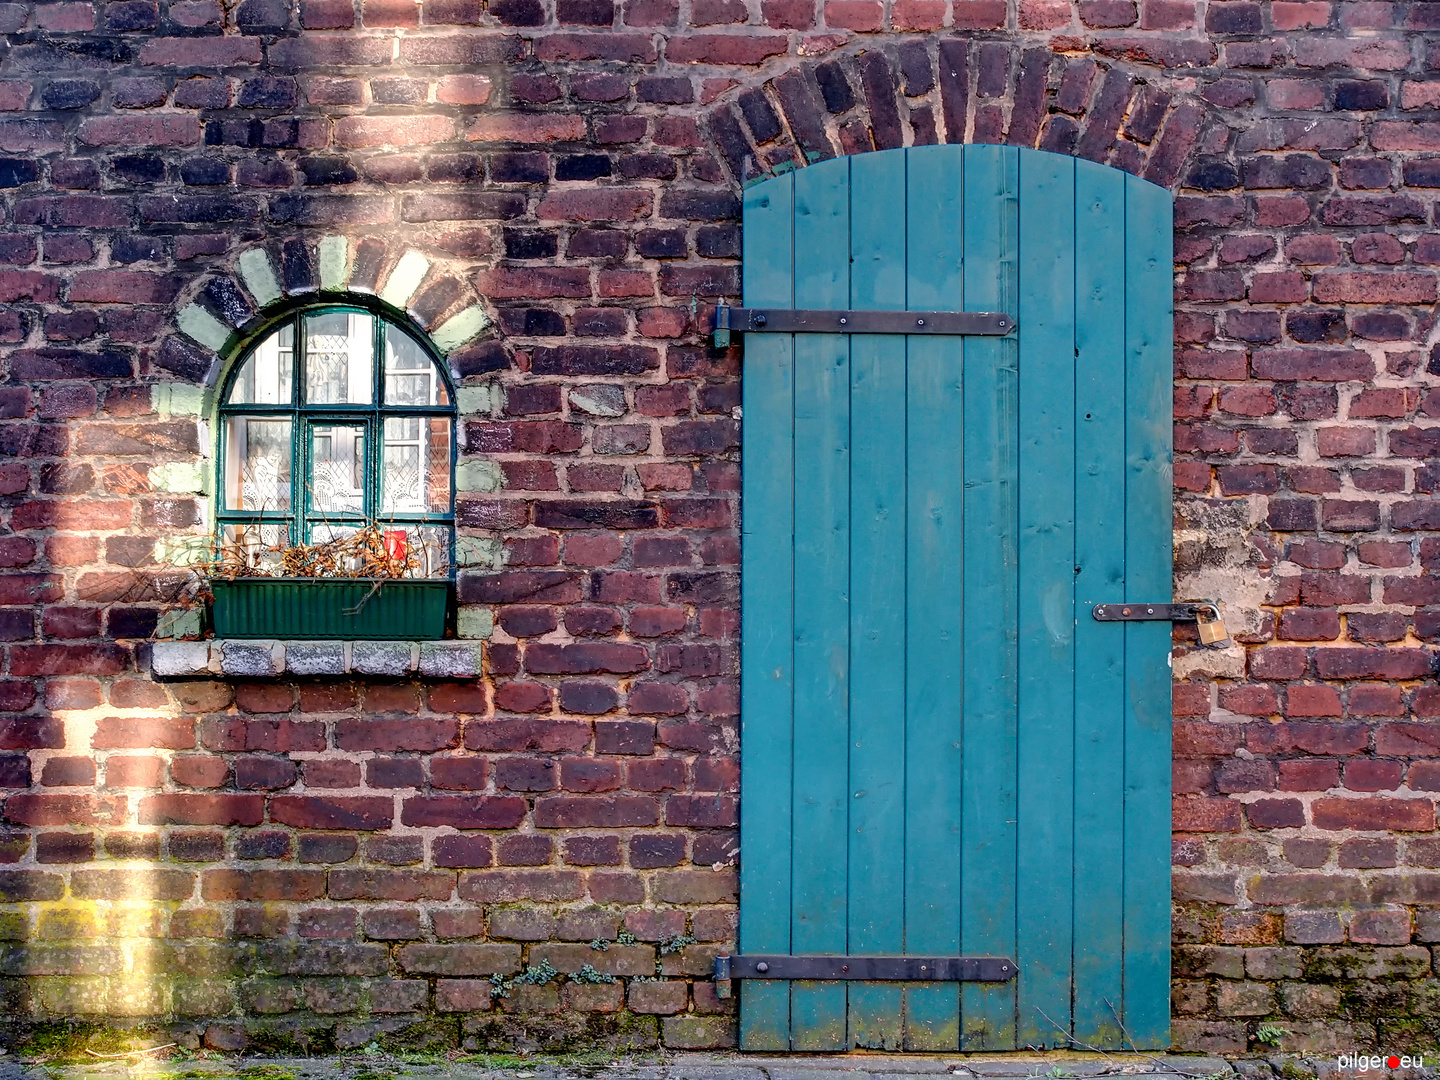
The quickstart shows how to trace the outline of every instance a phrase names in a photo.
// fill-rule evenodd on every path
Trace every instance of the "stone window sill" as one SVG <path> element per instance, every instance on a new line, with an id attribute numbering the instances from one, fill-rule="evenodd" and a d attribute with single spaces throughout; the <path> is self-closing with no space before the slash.
<path id="1" fill-rule="evenodd" d="M 379 641 L 227 639 L 195 641 L 161 640 L 152 644 L 151 671 L 156 678 L 202 678 L 329 677 L 355 675 L 399 677 L 416 676 L 426 679 L 466 679 L 479 677 L 482 669 L 482 648 L 479 641 Z"/>

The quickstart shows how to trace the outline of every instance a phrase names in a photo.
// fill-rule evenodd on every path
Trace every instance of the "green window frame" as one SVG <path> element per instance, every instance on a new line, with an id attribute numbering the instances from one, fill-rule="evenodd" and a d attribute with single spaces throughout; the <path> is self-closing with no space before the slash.
<path id="1" fill-rule="evenodd" d="M 430 342 L 375 306 L 351 302 L 303 306 L 272 322 L 246 344 L 222 382 L 217 407 L 216 526 L 221 542 L 300 545 L 316 542 L 369 522 L 405 533 L 422 556 L 415 577 L 453 578 L 455 541 L 456 394 L 443 360 Z M 345 325 L 345 336 L 323 332 Z M 399 483 L 413 473 L 412 487 Z"/>

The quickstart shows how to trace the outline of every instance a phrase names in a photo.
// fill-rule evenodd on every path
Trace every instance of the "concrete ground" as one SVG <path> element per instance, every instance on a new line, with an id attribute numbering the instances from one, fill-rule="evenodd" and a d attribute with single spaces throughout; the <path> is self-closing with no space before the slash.
<path id="1" fill-rule="evenodd" d="M 456 1057 L 360 1053 L 298 1059 L 184 1054 L 166 1060 L 166 1051 L 80 1061 L 0 1056 L 0 1080 L 744 1080 L 903 1080 L 923 1076 L 1010 1080 L 1078 1080 L 1106 1076 L 1148 1076 L 1193 1080 L 1350 1080 L 1349 1075 L 1336 1070 L 1334 1059 L 1253 1059 L 1233 1063 L 1218 1057 L 1063 1053 L 968 1056 L 854 1054 L 762 1056 L 708 1053 L 630 1054 L 609 1060 L 591 1055 L 583 1059 L 530 1055 L 475 1054 Z M 1430 1080 L 1435 1070 L 1408 1071 L 1407 1080 Z"/>

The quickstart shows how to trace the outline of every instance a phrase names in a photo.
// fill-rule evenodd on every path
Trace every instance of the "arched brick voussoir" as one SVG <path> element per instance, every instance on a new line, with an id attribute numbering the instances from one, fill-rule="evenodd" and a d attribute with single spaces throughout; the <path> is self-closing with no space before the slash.
<path id="1" fill-rule="evenodd" d="M 241 339 L 274 316 L 308 297 L 342 299 L 348 295 L 374 296 L 426 336 L 450 359 L 457 378 L 468 374 L 469 365 L 458 362 L 494 323 L 482 298 L 469 286 L 465 270 L 403 244 L 378 238 L 353 238 L 335 234 L 312 240 L 293 237 L 276 248 L 255 245 L 239 252 L 230 270 L 201 279 L 186 291 L 173 321 L 179 333 L 168 336 L 155 360 L 156 366 L 213 389 L 223 372 L 223 362 Z"/>
<path id="2" fill-rule="evenodd" d="M 1042 43 L 931 36 L 857 41 L 844 51 L 796 62 L 758 84 L 737 86 L 719 99 L 703 117 L 708 143 L 736 187 L 832 157 L 914 145 L 973 142 L 1024 146 L 1081 157 L 1118 168 L 1170 189 L 1178 187 L 1206 131 L 1217 121 L 1207 102 L 1175 89 L 1166 70 L 1126 58 L 1058 53 Z"/>

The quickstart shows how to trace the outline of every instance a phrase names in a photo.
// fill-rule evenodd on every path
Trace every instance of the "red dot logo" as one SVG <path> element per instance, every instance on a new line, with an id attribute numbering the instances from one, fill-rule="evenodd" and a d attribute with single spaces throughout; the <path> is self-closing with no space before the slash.
<path id="1" fill-rule="evenodd" d="M 1393 1055 L 1388 1057 L 1386 1063 L 1388 1068 L 1395 1069 L 1400 1066 L 1400 1058 Z"/>

